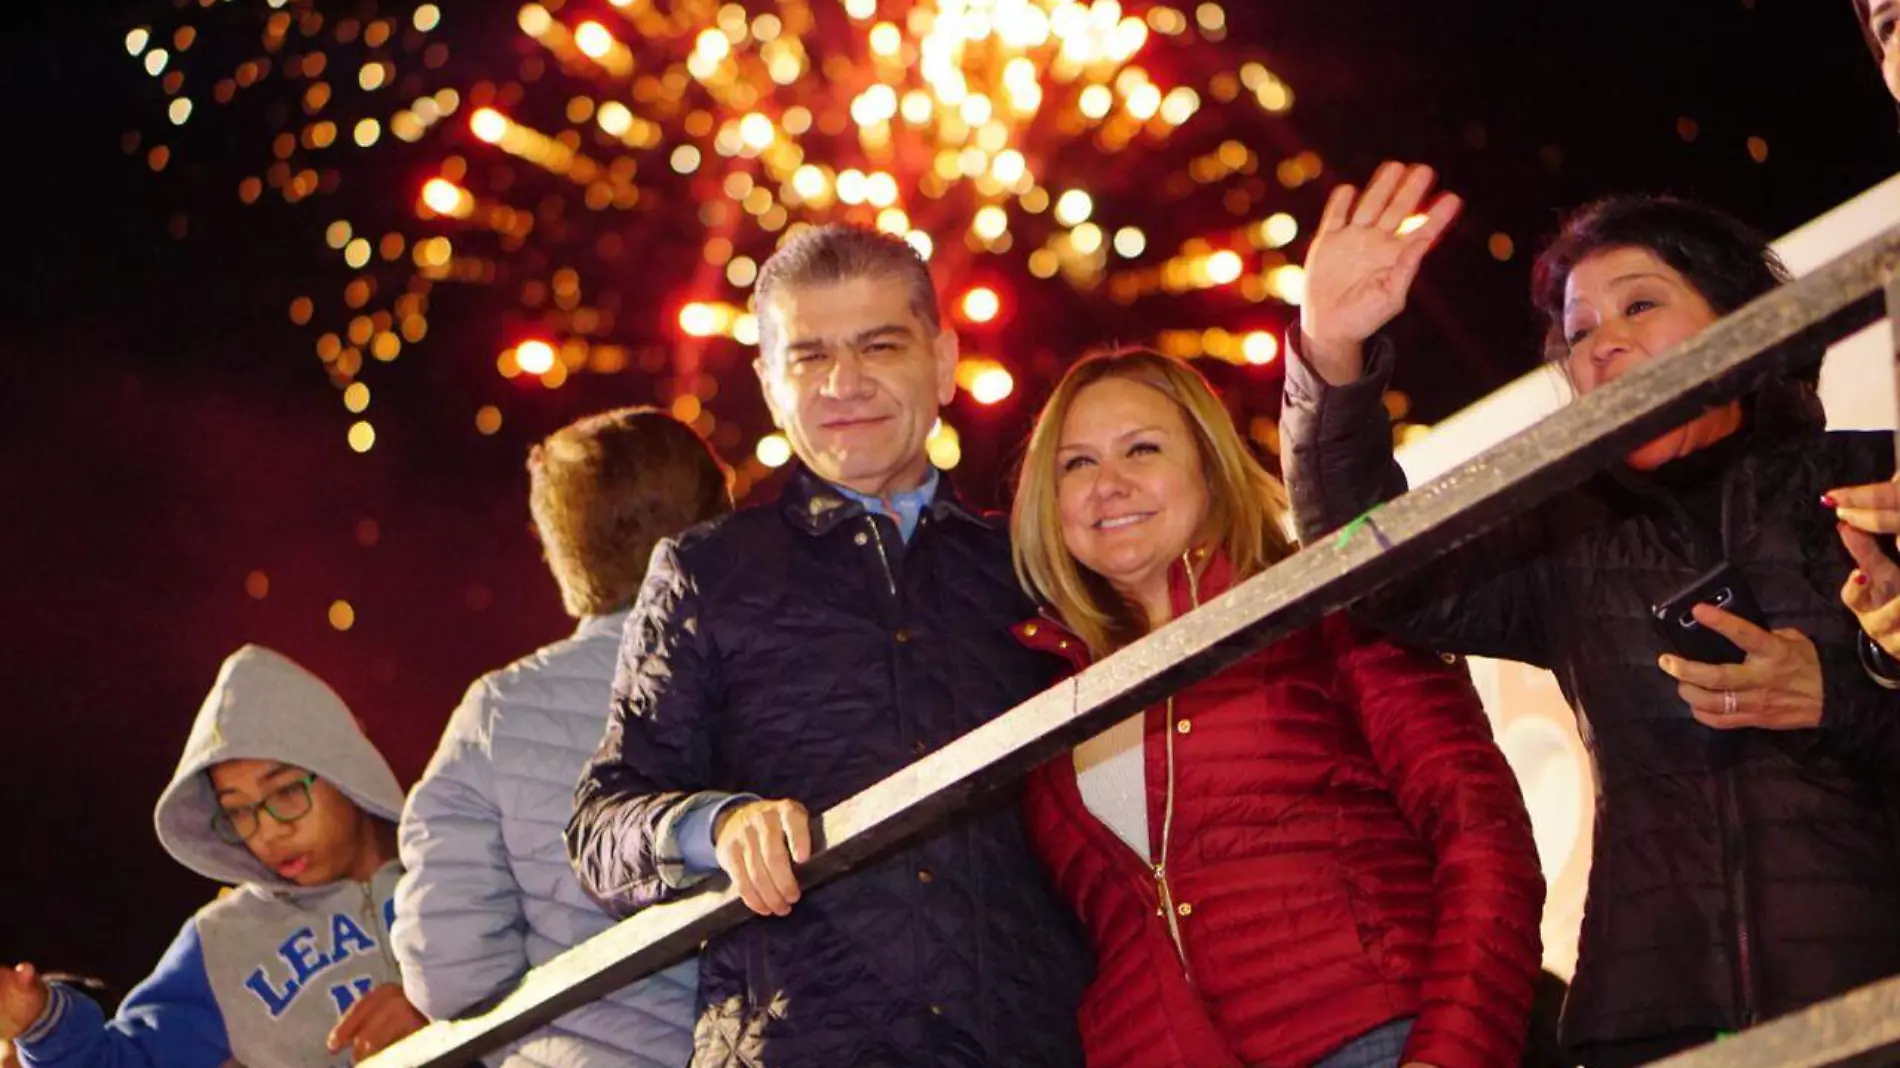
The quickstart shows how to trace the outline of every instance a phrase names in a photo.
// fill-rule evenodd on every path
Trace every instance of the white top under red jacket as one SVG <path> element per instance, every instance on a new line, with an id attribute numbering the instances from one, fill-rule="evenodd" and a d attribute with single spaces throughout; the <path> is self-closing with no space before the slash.
<path id="1" fill-rule="evenodd" d="M 1379 639 L 1337 614 L 1146 710 L 1144 751 L 1149 850 L 1137 854 L 1086 806 L 1068 753 L 1032 773 L 1024 804 L 1031 835 L 1055 882 L 1090 932 L 1099 969 L 1078 1016 L 1090 1068 L 1305 1068 L 1352 1038 L 1394 1018 L 1416 1017 L 1403 1060 L 1447 1068 L 1501 1068 L 1518 1064 L 1540 959 L 1539 924 L 1544 887 L 1521 795 L 1463 669 Z M 1171 569 L 1176 617 L 1227 590 L 1231 572 L 1223 555 L 1198 552 Z M 1046 618 L 1016 628 L 1023 643 L 1067 657 L 1079 671 L 1089 659 L 1081 642 Z"/>

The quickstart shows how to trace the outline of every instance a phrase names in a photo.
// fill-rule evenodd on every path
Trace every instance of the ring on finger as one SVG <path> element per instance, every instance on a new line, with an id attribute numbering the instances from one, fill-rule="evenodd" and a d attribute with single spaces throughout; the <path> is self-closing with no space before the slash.
<path id="1" fill-rule="evenodd" d="M 1723 713 L 1728 716 L 1732 716 L 1737 713 L 1738 703 L 1738 699 L 1736 693 L 1732 690 L 1723 690 Z"/>

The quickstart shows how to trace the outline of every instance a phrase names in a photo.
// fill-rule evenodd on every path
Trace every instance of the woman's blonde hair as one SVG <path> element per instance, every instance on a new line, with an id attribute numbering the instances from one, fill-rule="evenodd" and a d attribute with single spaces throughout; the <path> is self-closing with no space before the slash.
<path id="1" fill-rule="evenodd" d="M 1038 416 L 1025 453 L 1011 514 L 1012 549 L 1017 577 L 1031 596 L 1049 605 L 1095 656 L 1102 656 L 1148 633 L 1147 617 L 1099 575 L 1080 565 L 1063 543 L 1057 497 L 1057 456 L 1063 424 L 1081 392 L 1110 378 L 1133 382 L 1158 391 L 1178 408 L 1191 431 L 1209 492 L 1209 510 L 1196 542 L 1223 551 L 1230 562 L 1235 584 L 1257 574 L 1295 552 L 1284 521 L 1287 498 L 1283 487 L 1251 454 L 1212 388 L 1200 374 L 1182 362 L 1147 349 L 1125 349 L 1089 355 L 1069 369 Z"/>

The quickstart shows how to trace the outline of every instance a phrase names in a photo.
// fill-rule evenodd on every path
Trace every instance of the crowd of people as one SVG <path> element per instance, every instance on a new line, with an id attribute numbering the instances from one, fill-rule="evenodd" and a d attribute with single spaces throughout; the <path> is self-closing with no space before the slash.
<path id="1" fill-rule="evenodd" d="M 1900 568 L 1885 537 L 1900 529 L 1891 436 L 1825 431 L 1811 373 L 1798 370 L 1632 448 L 1618 465 L 1384 590 L 1156 703 L 911 840 L 818 887 L 801 885 L 817 814 L 1202 605 L 1406 489 L 1380 400 L 1400 355 L 1386 330 L 1460 206 L 1426 167 L 1389 164 L 1329 198 L 1306 260 L 1308 287 L 1287 360 L 1282 482 L 1264 468 L 1205 379 L 1191 365 L 1140 348 L 1093 353 L 1073 362 L 1034 421 L 1008 516 L 976 512 L 928 458 L 924 439 L 954 390 L 958 351 L 926 264 L 903 241 L 848 225 L 809 229 L 787 241 L 757 275 L 758 383 L 798 460 L 777 500 L 735 510 L 720 463 L 691 429 L 652 409 L 622 409 L 579 420 L 531 450 L 529 508 L 575 633 L 475 682 L 407 798 L 341 698 L 284 655 L 249 644 L 225 660 L 155 812 L 159 841 L 185 867 L 233 888 L 188 920 L 156 969 L 109 1017 L 81 984 L 21 966 L 0 975 L 0 1034 L 24 1068 L 259 1068 L 350 1063 L 436 1021 L 483 1012 L 534 968 L 630 914 L 728 883 L 757 916 L 679 962 L 486 1057 L 509 1068 L 977 1068 L 1494 1068 L 1525 1063 L 1617 1068 L 1646 1063 L 1900 971 Z M 1766 241 L 1716 209 L 1663 197 L 1621 196 L 1576 211 L 1535 266 L 1532 302 L 1548 326 L 1545 350 L 1581 395 L 1606 386 L 1787 279 Z M 1588 906 L 1557 1059 L 1531 1028 L 1549 998 L 1538 945 L 1544 887 L 1524 805 L 1459 657 L 1512 658 L 1553 670 L 1590 746 L 1600 791 Z M 1899 0 L 1853 0 L 1874 52 L 1900 97 Z"/>

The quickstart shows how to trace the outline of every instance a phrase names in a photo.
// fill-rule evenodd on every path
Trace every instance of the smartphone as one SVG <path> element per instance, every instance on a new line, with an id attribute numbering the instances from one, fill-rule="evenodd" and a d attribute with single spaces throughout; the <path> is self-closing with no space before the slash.
<path id="1" fill-rule="evenodd" d="M 1738 570 L 1725 561 L 1696 579 L 1690 584 L 1652 608 L 1653 619 L 1664 644 L 1670 651 L 1687 660 L 1712 664 L 1737 664 L 1746 659 L 1743 651 L 1724 636 L 1701 625 L 1692 615 L 1695 604 L 1709 604 L 1766 629 L 1765 616 Z"/>

